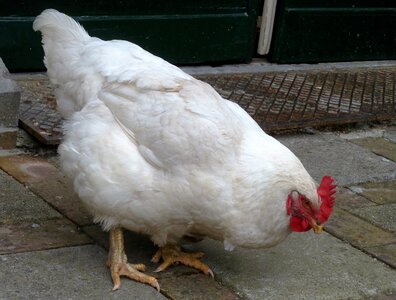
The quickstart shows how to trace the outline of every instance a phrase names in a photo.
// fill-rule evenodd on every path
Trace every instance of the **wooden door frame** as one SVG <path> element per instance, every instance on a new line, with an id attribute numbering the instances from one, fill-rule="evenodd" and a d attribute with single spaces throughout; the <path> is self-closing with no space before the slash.
<path id="1" fill-rule="evenodd" d="M 258 46 L 257 50 L 259 54 L 264 55 L 269 53 L 272 37 L 275 15 L 276 10 L 277 0 L 264 0 L 263 10 L 260 27 L 260 32 Z"/>

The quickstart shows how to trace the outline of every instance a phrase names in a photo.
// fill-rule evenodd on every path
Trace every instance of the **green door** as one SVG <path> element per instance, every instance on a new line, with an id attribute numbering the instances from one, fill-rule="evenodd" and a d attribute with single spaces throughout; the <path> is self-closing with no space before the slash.
<path id="1" fill-rule="evenodd" d="M 269 60 L 282 63 L 320 62 L 333 61 L 376 60 L 387 59 L 396 59 L 396 1 L 392 0 L 278 0 L 277 11 Z"/>
<path id="2" fill-rule="evenodd" d="M 43 54 L 40 43 L 40 34 L 32 31 L 32 23 L 34 19 L 43 9 L 54 8 L 69 15 L 76 17 L 92 36 L 96 36 L 105 39 L 123 39 L 131 41 L 151 52 L 164 58 L 173 63 L 181 64 L 218 63 L 229 61 L 250 61 L 255 51 L 255 42 L 258 0 L 174 0 L 170 1 L 158 0 L 147 0 L 143 1 L 129 0 L 110 1 L 84 0 L 67 1 L 63 0 L 38 0 L 32 1 L 24 0 L 0 1 L 0 56 L 11 71 L 43 70 L 42 60 Z"/>

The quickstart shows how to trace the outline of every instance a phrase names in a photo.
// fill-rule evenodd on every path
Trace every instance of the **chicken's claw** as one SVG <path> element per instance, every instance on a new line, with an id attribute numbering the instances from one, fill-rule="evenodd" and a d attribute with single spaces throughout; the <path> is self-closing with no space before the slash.
<path id="1" fill-rule="evenodd" d="M 204 253 L 200 252 L 192 253 L 187 253 L 183 252 L 180 248 L 174 245 L 168 245 L 159 249 L 154 255 L 151 261 L 157 263 L 159 262 L 162 257 L 163 263 L 153 272 L 160 272 L 166 269 L 171 265 L 178 264 L 182 264 L 194 268 L 203 272 L 204 274 L 209 275 L 214 279 L 214 275 L 211 269 L 205 264 L 198 259 L 203 257 Z"/>

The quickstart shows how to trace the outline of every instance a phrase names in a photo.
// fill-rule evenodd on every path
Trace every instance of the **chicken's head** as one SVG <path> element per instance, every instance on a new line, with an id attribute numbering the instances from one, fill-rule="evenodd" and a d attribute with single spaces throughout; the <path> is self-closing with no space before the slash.
<path id="1" fill-rule="evenodd" d="M 296 192 L 291 193 L 288 197 L 286 206 L 288 215 L 291 215 L 290 222 L 290 227 L 292 231 L 301 232 L 307 231 L 312 228 L 315 233 L 321 233 L 323 229 L 323 225 L 327 220 L 332 212 L 334 204 L 335 197 L 334 197 L 336 185 L 333 184 L 334 179 L 329 176 L 324 176 L 317 190 L 318 195 L 321 200 L 321 205 L 319 209 L 314 207 L 306 197 Z"/>

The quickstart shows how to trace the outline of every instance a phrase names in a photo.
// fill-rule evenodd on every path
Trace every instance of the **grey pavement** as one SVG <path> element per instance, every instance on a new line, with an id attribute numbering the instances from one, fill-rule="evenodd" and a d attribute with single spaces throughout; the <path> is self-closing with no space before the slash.
<path id="1" fill-rule="evenodd" d="M 41 177 L 47 185 L 42 184 L 34 173 L 34 179 L 29 179 L 23 164 L 37 165 L 37 158 L 26 155 L 22 158 L 12 156 L 0 159 L 0 165 L 7 173 L 0 173 L 2 191 L 0 205 L 3 211 L 0 234 L 0 245 L 5 242 L 14 246 L 1 248 L 4 254 L 0 256 L 0 299 L 158 299 L 385 299 L 394 299 L 396 295 L 396 271 L 394 263 L 396 242 L 394 213 L 396 200 L 394 196 L 395 162 L 371 151 L 365 146 L 356 145 L 353 141 L 371 138 L 387 138 L 393 134 L 395 126 L 381 126 L 371 130 L 344 132 L 315 132 L 311 134 L 297 134 L 277 137 L 300 157 L 307 168 L 317 180 L 328 174 L 334 176 L 340 186 L 346 187 L 339 198 L 339 207 L 329 222 L 328 232 L 318 236 L 311 233 L 294 233 L 281 244 L 273 248 L 256 250 L 237 249 L 232 252 L 225 251 L 222 243 L 208 240 L 195 244 L 183 246 L 188 250 L 205 252 L 205 260 L 216 274 L 214 280 L 186 267 L 176 265 L 160 275 L 158 279 L 163 289 L 161 294 L 148 286 L 123 278 L 121 291 L 111 292 L 111 280 L 105 263 L 107 250 L 107 238 L 95 224 L 73 229 L 69 219 L 73 219 L 73 214 L 63 207 L 68 203 L 51 202 L 52 207 L 46 203 L 51 196 L 51 186 L 54 194 L 65 193 L 64 201 L 74 201 L 58 185 L 54 185 L 51 178 L 58 182 L 63 180 L 56 173 L 57 155 L 45 159 L 54 166 Z M 150 275 L 156 266 L 148 261 L 156 249 L 146 237 L 128 234 L 126 239 L 129 261 L 147 263 Z M 59 232 L 52 227 L 62 226 L 73 232 L 56 239 L 47 231 Z M 24 239 L 20 231 L 26 232 L 26 242 L 31 248 L 9 239 L 13 237 Z M 38 228 L 36 233 L 31 233 L 24 224 Z M 63 209 L 61 215 L 57 210 L 58 205 Z M 26 189 L 24 184 L 33 190 L 35 194 Z M 376 195 L 379 190 L 382 197 Z M 11 237 L 5 236 L 11 232 Z"/>
<path id="2" fill-rule="evenodd" d="M 284 242 L 273 248 L 265 250 L 248 250 L 238 249 L 233 252 L 225 252 L 221 244 L 210 241 L 202 242 L 202 245 L 195 245 L 194 248 L 205 252 L 207 256 L 207 262 L 212 266 L 215 273 L 223 283 L 242 293 L 247 299 L 359 299 L 389 293 L 396 290 L 396 271 L 358 250 L 346 244 L 326 233 L 318 236 L 311 232 L 305 234 L 299 233 L 293 234 Z"/>
<path id="3" fill-rule="evenodd" d="M 103 248 L 93 245 L 88 246 L 70 247 L 52 250 L 30 252 L 19 254 L 4 255 L 0 256 L 0 267 L 1 265 L 0 278 L 1 285 L 0 292 L 0 299 L 139 299 L 143 300 L 148 299 L 165 299 L 167 298 L 149 286 L 126 280 L 123 281 L 123 288 L 116 292 L 111 292 L 112 284 L 110 276 L 105 264 L 107 252 Z"/>
<path id="4" fill-rule="evenodd" d="M 26 222 L 31 222 L 33 223 L 38 220 L 59 218 L 61 215 L 28 189 L 21 187 L 21 184 L 17 182 L 11 177 L 1 170 L 0 171 L 0 184 L 1 188 L 0 195 L 0 224 L 7 224 L 15 222 L 19 223 Z"/>
<path id="5" fill-rule="evenodd" d="M 372 223 L 379 226 L 392 232 L 396 232 L 396 203 L 385 206 L 365 207 L 352 210 L 352 212 L 356 215 L 368 220 Z"/>
<path id="6" fill-rule="evenodd" d="M 396 163 L 385 158 L 377 155 L 370 151 L 338 136 L 332 133 L 318 133 L 313 135 L 305 134 L 279 137 L 279 140 L 297 155 L 313 178 L 319 182 L 324 175 L 332 175 L 336 180 L 337 184 L 342 185 L 355 184 L 370 181 L 389 180 L 396 179 Z"/>
<path id="7" fill-rule="evenodd" d="M 385 138 L 393 142 L 394 143 L 396 143 L 396 126 L 394 127 L 393 127 L 386 131 L 384 135 Z"/>

